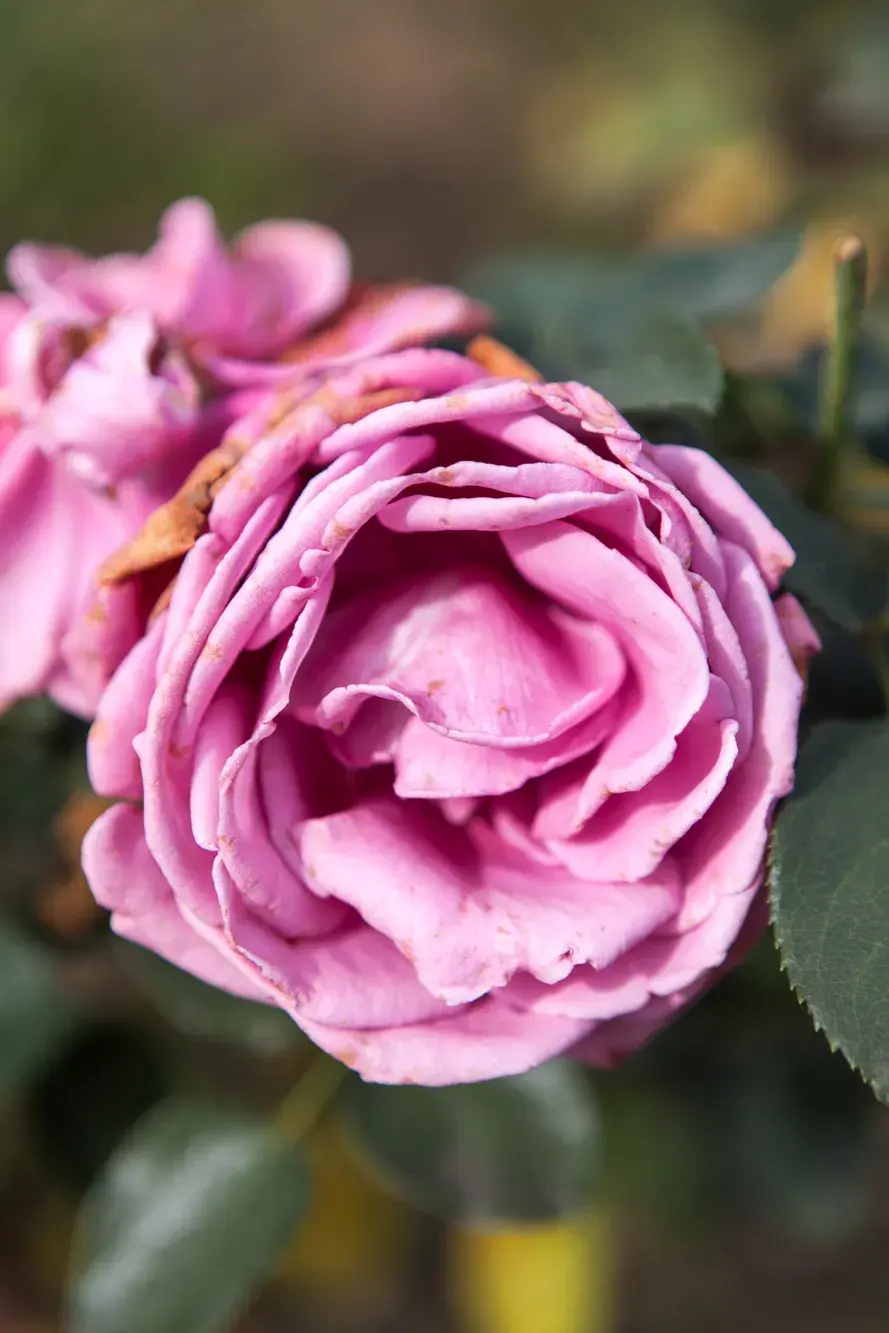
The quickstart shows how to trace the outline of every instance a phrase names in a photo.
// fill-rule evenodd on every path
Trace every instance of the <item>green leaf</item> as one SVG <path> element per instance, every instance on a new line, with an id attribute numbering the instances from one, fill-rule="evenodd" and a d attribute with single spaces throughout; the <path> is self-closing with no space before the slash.
<path id="1" fill-rule="evenodd" d="M 881 722 L 827 722 L 816 729 L 799 757 L 796 795 L 784 807 L 776 823 L 772 846 L 771 893 L 776 935 L 790 980 L 810 1009 L 816 1023 L 868 1081 L 882 1100 L 889 1100 L 889 806 L 889 723 Z"/>
<path id="2" fill-rule="evenodd" d="M 555 377 L 578 380 L 592 386 L 620 409 L 654 410 L 678 407 L 692 408 L 706 413 L 715 411 L 722 393 L 723 371 L 715 348 L 697 324 L 666 310 L 648 309 L 632 321 L 603 323 L 590 318 L 548 333 L 539 368 Z"/>
<path id="3" fill-rule="evenodd" d="M 864 622 L 882 613 L 886 598 L 886 573 L 870 566 L 849 534 L 831 520 L 815 513 L 794 496 L 774 474 L 737 463 L 729 463 L 728 468 L 788 540 L 796 552 L 796 562 L 785 577 L 785 585 L 835 624 L 854 633 L 860 632 Z"/>
<path id="4" fill-rule="evenodd" d="M 305 1041 L 298 1027 L 283 1011 L 234 996 L 210 986 L 148 951 L 125 941 L 115 941 L 116 949 L 130 977 L 138 988 L 171 1026 L 188 1036 L 245 1046 L 258 1053 L 270 1055 L 293 1049 Z"/>
<path id="5" fill-rule="evenodd" d="M 590 1203 L 598 1171 L 599 1120 L 591 1091 L 581 1071 L 567 1063 L 553 1062 L 524 1075 L 480 1083 L 441 1088 L 351 1083 L 340 1104 L 346 1133 L 364 1162 L 386 1186 L 416 1206 L 449 1220 L 474 1224 L 542 1220 L 579 1211 Z"/>
<path id="6" fill-rule="evenodd" d="M 756 305 L 791 265 L 796 257 L 800 240 L 800 232 L 787 231 L 720 246 L 683 250 L 652 251 L 643 255 L 642 270 L 646 286 L 656 294 L 658 299 L 687 314 L 704 320 L 720 318 L 747 310 Z"/>
<path id="7" fill-rule="evenodd" d="M 537 328 L 592 314 L 602 323 L 625 319 L 634 311 L 656 304 L 693 319 L 712 319 L 740 312 L 755 305 L 793 262 L 800 242 L 798 232 L 787 232 L 717 247 L 654 250 L 630 255 L 515 254 L 481 262 L 466 275 L 465 284 L 471 292 L 490 304 L 505 323 Z"/>
<path id="8" fill-rule="evenodd" d="M 165 1102 L 140 1121 L 129 1140 L 115 1154 L 81 1210 L 75 1241 L 69 1329 L 76 1333 L 221 1333 L 269 1273 L 305 1212 L 309 1189 L 307 1168 L 296 1148 L 272 1138 L 264 1125 L 220 1110 L 182 1101 Z"/>
<path id="9" fill-rule="evenodd" d="M 0 1097 L 7 1096 L 20 1085 L 38 1073 L 53 1057 L 69 1035 L 76 1017 L 73 1002 L 63 991 L 56 978 L 50 953 L 7 922 L 0 922 Z"/>
<path id="10" fill-rule="evenodd" d="M 25 1104 L 30 1134 L 53 1173 L 79 1194 L 86 1190 L 136 1121 L 169 1091 L 166 1066 L 158 1049 L 139 1032 L 121 1024 L 102 1023 L 85 1029 L 30 1087 Z"/>

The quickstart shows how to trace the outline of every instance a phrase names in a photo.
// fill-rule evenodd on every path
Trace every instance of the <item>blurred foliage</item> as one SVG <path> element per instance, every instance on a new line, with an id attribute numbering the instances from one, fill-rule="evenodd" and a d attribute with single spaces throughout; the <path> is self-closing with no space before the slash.
<path id="1" fill-rule="evenodd" d="M 885 606 L 879 578 L 889 512 L 889 303 L 880 289 L 889 248 L 889 26 L 880 5 L 832 0 L 640 0 L 621 7 L 458 0 L 445 11 L 405 1 L 167 0 L 116 6 L 109 0 L 0 3 L 0 242 L 31 236 L 99 249 L 147 242 L 159 211 L 177 194 L 206 193 L 228 230 L 264 215 L 309 213 L 344 229 L 363 271 L 471 278 L 498 306 L 506 335 L 550 373 L 588 377 L 614 394 L 651 438 L 699 443 L 728 461 L 800 551 L 792 585 L 815 612 L 827 646 L 810 671 L 806 726 L 839 716 L 871 721 L 884 711 L 879 654 L 861 632 Z M 626 1068 L 536 1103 L 515 1082 L 481 1091 L 347 1088 L 338 1115 L 322 1119 L 296 1151 L 259 1127 L 305 1069 L 309 1047 L 281 1015 L 221 994 L 109 935 L 77 871 L 77 843 L 96 809 L 84 792 L 82 724 L 32 703 L 0 720 L 0 1220 L 0 1325 L 6 1333 L 55 1333 L 77 1204 L 87 1195 L 78 1225 L 75 1329 L 199 1331 L 187 1279 L 213 1269 L 219 1329 L 271 1277 L 241 1330 L 440 1327 L 446 1286 L 458 1328 L 566 1333 L 607 1320 L 612 1246 L 626 1255 L 621 1301 L 632 1333 L 769 1328 L 867 1333 L 885 1323 L 889 1136 L 884 1112 L 813 1028 L 791 993 L 770 943 Z M 858 539 L 800 505 L 815 447 L 817 386 L 831 320 L 832 241 L 853 225 L 870 244 L 874 293 L 853 401 L 858 449 L 849 459 L 842 516 L 857 524 Z M 815 985 L 828 984 L 832 1034 L 883 1085 L 866 1017 L 883 1021 L 883 957 L 870 949 L 881 918 L 881 863 L 850 879 L 857 920 L 825 930 Z M 778 856 L 824 865 L 827 853 L 809 828 L 836 829 L 835 805 L 860 833 L 861 800 L 849 798 L 841 775 L 803 798 L 829 805 L 821 820 L 793 813 L 779 835 Z M 572 1210 L 572 1219 L 492 1231 L 442 1230 L 405 1199 L 452 1218 L 535 1217 Z M 877 774 L 869 814 L 879 843 L 883 791 Z M 205 1217 L 203 1256 L 195 1256 L 188 1216 Z M 136 1290 L 142 1324 L 113 1303 Z M 564 1130 L 548 1158 L 538 1136 Z"/>

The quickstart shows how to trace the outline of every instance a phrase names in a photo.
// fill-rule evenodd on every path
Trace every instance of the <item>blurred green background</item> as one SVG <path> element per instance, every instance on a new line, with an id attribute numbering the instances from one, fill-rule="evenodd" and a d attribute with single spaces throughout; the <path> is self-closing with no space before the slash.
<path id="1" fill-rule="evenodd" d="M 721 351 L 732 365 L 784 365 L 821 334 L 826 320 L 830 238 L 845 225 L 862 229 L 879 276 L 889 243 L 889 17 L 883 5 L 854 0 L 630 0 L 620 5 L 561 0 L 0 0 L 0 243 L 27 237 L 103 250 L 147 245 L 162 207 L 180 194 L 205 194 L 228 232 L 262 216 L 315 216 L 346 233 L 359 274 L 456 280 L 479 255 L 516 246 L 624 248 L 746 235 L 790 224 L 808 227 L 802 258 L 752 331 L 736 330 Z M 889 1118 L 813 1031 L 791 997 L 767 942 L 746 966 L 622 1073 L 598 1080 L 605 1125 L 607 1177 L 587 1219 L 577 1225 L 492 1239 L 450 1232 L 382 1195 L 328 1133 L 313 1143 L 319 1181 L 308 1224 L 238 1333 L 483 1330 L 648 1333 L 879 1333 L 889 1327 Z M 193 1083 L 272 1106 L 306 1055 L 273 1015 L 235 1012 L 138 970 L 113 944 L 75 869 L 78 840 L 96 809 L 83 794 L 81 727 L 39 706 L 5 719 L 0 730 L 0 899 L 39 953 L 52 970 L 45 1061 L 18 1096 L 0 1095 L 0 1332 L 54 1333 L 76 1202 L 130 1124 L 173 1084 Z M 1 997 L 15 970 L 0 944 L 0 1040 L 15 1027 Z M 498 1304 L 497 1291 L 521 1282 L 521 1314 Z"/>

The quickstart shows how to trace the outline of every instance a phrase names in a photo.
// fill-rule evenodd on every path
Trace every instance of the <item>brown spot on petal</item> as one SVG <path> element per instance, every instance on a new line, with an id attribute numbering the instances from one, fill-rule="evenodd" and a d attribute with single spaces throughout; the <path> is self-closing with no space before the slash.
<path id="1" fill-rule="evenodd" d="M 423 391 L 417 386 L 406 386 L 381 389 L 346 399 L 328 388 L 321 389 L 309 400 L 309 404 L 321 406 L 328 414 L 336 426 L 354 423 L 382 408 L 404 402 L 417 401 L 423 396 Z"/>
<path id="2" fill-rule="evenodd" d="M 493 376 L 524 380 L 530 383 L 543 382 L 543 376 L 533 367 L 505 345 L 487 335 L 479 335 L 472 340 L 466 350 L 466 355 Z"/>
<path id="3" fill-rule="evenodd" d="M 443 679 L 436 679 L 428 682 L 426 688 L 428 694 L 432 695 L 438 692 L 444 688 L 445 682 Z"/>
<path id="4" fill-rule="evenodd" d="M 243 455 L 243 447 L 230 440 L 213 450 L 198 463 L 175 496 L 151 515 L 138 535 L 106 560 L 99 570 L 99 581 L 108 584 L 117 584 L 140 573 L 184 556 L 204 531 L 213 500 Z"/>

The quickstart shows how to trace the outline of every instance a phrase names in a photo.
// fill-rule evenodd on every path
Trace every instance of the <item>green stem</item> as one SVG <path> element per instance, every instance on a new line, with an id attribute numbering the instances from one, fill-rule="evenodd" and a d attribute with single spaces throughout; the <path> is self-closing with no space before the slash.
<path id="1" fill-rule="evenodd" d="M 839 241 L 834 249 L 836 310 L 833 337 L 828 348 L 821 384 L 818 428 L 820 452 L 810 484 L 807 498 L 812 507 L 826 512 L 834 506 L 844 450 L 849 440 L 849 399 L 858 332 L 865 303 L 867 271 L 867 254 L 860 238 L 849 236 Z"/>
<path id="2" fill-rule="evenodd" d="M 313 1059 L 300 1079 L 283 1100 L 274 1121 L 274 1129 L 278 1136 L 291 1143 L 297 1143 L 312 1128 L 332 1100 L 349 1072 L 348 1067 L 319 1052 Z"/>

